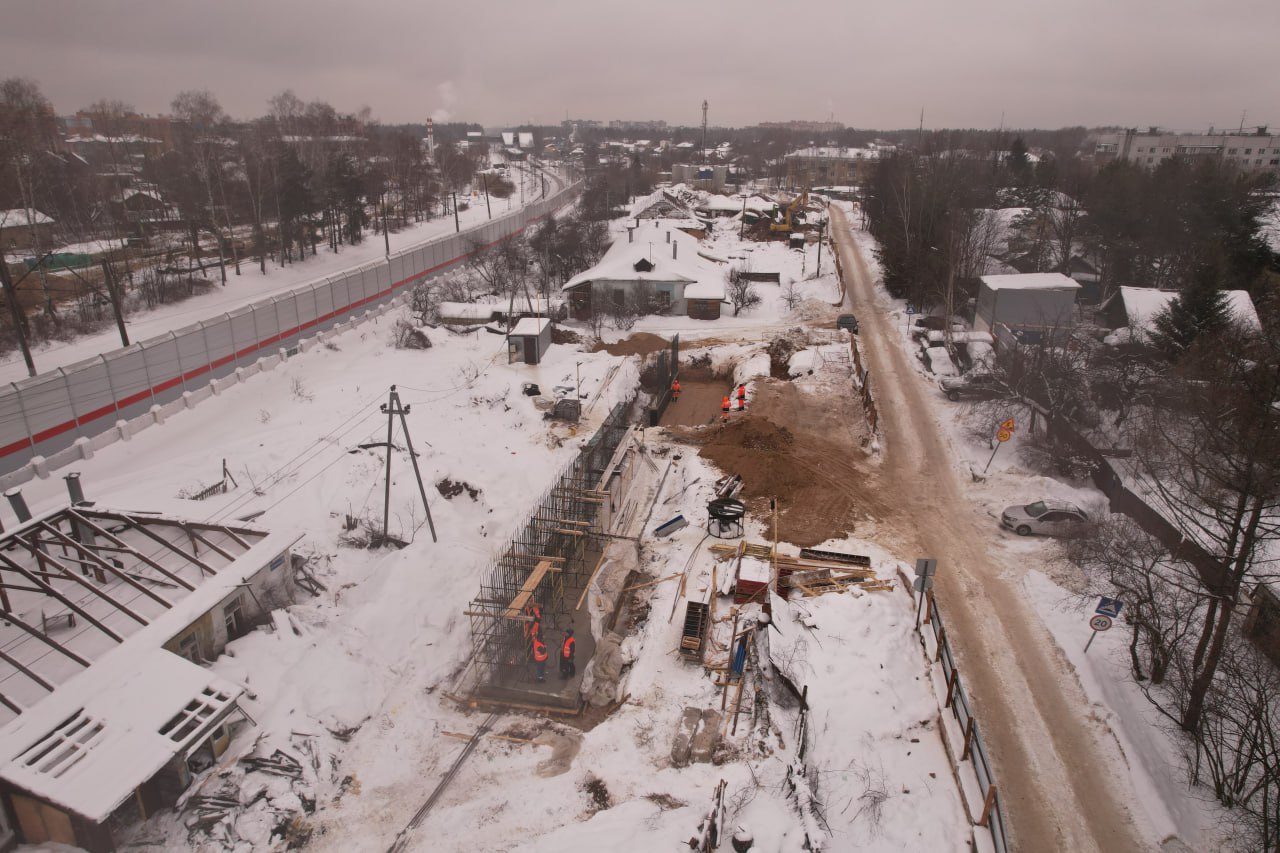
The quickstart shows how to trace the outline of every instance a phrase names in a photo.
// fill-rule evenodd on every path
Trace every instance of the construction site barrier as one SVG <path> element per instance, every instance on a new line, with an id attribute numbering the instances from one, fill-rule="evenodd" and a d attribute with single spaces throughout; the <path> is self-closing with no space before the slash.
<path id="1" fill-rule="evenodd" d="M 959 755 L 952 756 L 957 765 L 957 773 L 965 763 L 970 764 L 978 785 L 978 795 L 982 798 L 980 814 L 970 816 L 976 826 L 985 827 L 990 833 L 993 849 L 998 853 L 1007 853 L 1010 848 L 1006 825 L 991 762 L 968 696 L 962 681 L 939 608 L 931 589 L 927 597 L 926 619 L 917 627 L 923 638 L 931 636 L 934 642 L 933 662 L 939 664 L 946 687 L 944 709 L 950 710 L 963 734 L 963 747 Z"/>
<path id="2" fill-rule="evenodd" d="M 512 236 L 572 201 L 582 189 L 579 182 L 521 209 L 464 232 L 437 238 L 397 251 L 384 260 L 363 265 L 229 311 L 217 317 L 0 388 L 0 475 L 23 482 L 33 476 L 47 476 L 47 459 L 153 412 L 158 407 L 181 406 L 185 395 L 252 368 L 261 359 L 287 358 L 297 352 L 303 342 L 343 323 L 382 308 L 407 289 L 466 261 L 470 256 Z"/>

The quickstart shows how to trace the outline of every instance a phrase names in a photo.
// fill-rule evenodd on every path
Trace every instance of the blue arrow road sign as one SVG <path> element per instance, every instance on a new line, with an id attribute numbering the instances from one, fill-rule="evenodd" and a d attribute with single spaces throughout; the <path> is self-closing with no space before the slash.
<path id="1" fill-rule="evenodd" d="M 1099 602 L 1095 610 L 1096 614 L 1108 616 L 1113 619 L 1118 618 L 1120 612 L 1123 606 L 1122 600 L 1112 598 L 1101 597 Z"/>

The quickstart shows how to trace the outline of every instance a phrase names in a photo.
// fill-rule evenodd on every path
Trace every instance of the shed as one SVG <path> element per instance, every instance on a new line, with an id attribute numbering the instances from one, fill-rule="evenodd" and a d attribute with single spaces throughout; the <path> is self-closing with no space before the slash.
<path id="1" fill-rule="evenodd" d="M 701 281 L 687 285 L 684 290 L 687 314 L 690 318 L 705 320 L 718 320 L 721 315 L 721 306 L 725 297 L 725 289 L 722 281 L 713 280 L 711 281 Z"/>
<path id="2" fill-rule="evenodd" d="M 1081 285 L 1061 273 L 1031 273 L 1027 274 L 991 275 L 981 277 L 974 325 L 976 330 L 994 333 L 997 325 L 1003 325 L 1029 343 L 1047 339 L 1053 346 L 1065 343 L 1074 325 L 1075 299 Z"/>
<path id="3" fill-rule="evenodd" d="M 517 322 L 508 334 L 509 363 L 522 362 L 529 364 L 538 364 L 543 356 L 551 345 L 551 320 L 544 318 L 532 318 L 526 317 Z"/>

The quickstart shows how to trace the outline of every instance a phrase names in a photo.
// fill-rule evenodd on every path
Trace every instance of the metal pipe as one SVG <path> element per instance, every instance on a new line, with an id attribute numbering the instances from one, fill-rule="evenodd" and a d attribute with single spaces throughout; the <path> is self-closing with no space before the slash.
<path id="1" fill-rule="evenodd" d="M 4 495 L 10 503 L 20 523 L 24 523 L 30 520 L 32 516 L 22 495 L 20 488 L 15 487 L 5 492 Z"/>

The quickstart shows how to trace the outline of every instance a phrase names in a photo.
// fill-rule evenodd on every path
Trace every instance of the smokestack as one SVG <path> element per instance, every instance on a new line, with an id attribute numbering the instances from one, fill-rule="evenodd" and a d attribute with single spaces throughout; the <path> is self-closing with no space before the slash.
<path id="1" fill-rule="evenodd" d="M 24 523 L 30 520 L 32 516 L 26 504 L 21 492 L 20 488 L 15 487 L 5 492 L 4 495 L 9 501 L 20 523 Z"/>

